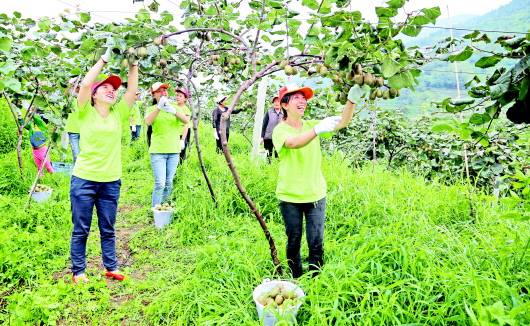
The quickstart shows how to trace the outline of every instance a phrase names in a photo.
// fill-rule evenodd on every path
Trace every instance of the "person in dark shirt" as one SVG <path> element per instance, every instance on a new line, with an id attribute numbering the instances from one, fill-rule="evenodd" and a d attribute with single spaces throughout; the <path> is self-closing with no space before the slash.
<path id="1" fill-rule="evenodd" d="M 220 135 L 220 127 L 221 117 L 223 113 L 227 111 L 228 108 L 224 105 L 227 98 L 226 96 L 220 96 L 216 102 L 218 107 L 212 111 L 212 124 L 214 136 L 216 140 L 217 152 L 222 152 L 222 147 Z M 230 120 L 230 116 L 226 123 L 226 137 L 228 142 L 229 138 Z M 237 109 L 232 111 L 232 114 L 237 114 L 244 110 L 242 109 Z"/>
<path id="2" fill-rule="evenodd" d="M 279 98 L 275 96 L 272 101 L 273 103 L 273 107 L 265 113 L 262 127 L 261 138 L 261 142 L 267 151 L 267 157 L 269 162 L 274 152 L 275 156 L 277 159 L 278 155 L 274 148 L 272 140 L 272 135 L 273 131 L 277 124 L 283 120 L 284 115 L 281 109 Z"/>

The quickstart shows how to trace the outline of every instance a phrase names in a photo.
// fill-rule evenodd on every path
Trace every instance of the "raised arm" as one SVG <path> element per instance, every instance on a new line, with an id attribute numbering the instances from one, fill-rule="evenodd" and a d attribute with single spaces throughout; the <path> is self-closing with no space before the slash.
<path id="1" fill-rule="evenodd" d="M 128 80 L 127 89 L 123 97 L 129 107 L 133 106 L 137 98 L 136 94 L 138 90 L 138 64 L 139 63 L 135 62 L 129 66 Z"/>
<path id="2" fill-rule="evenodd" d="M 77 101 L 78 107 L 82 108 L 91 98 L 91 86 L 95 81 L 97 77 L 100 73 L 107 61 L 104 60 L 104 55 L 95 63 L 85 76 L 81 82 L 79 92 L 77 97 Z M 110 48 L 106 51 L 109 52 Z"/>

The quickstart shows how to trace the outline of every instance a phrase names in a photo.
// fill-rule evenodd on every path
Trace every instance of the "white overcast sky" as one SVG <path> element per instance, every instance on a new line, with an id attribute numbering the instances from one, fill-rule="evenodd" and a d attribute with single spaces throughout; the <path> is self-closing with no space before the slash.
<path id="1" fill-rule="evenodd" d="M 151 3 L 151 0 L 147 0 L 133 4 L 133 0 L 21 0 L 0 0 L 0 12 L 7 13 L 11 13 L 14 11 L 19 11 L 25 16 L 36 18 L 47 16 L 56 16 L 67 8 L 74 11 L 76 7 L 83 11 L 91 11 L 94 19 L 103 23 L 114 21 L 121 21 L 124 17 L 131 16 L 140 8 Z M 481 15 L 497 8 L 510 2 L 512 0 L 409 0 L 405 6 L 407 11 L 425 7 L 439 6 L 443 12 L 441 18 L 448 18 L 446 8 L 449 7 L 451 16 L 466 15 Z M 351 0 L 351 9 L 362 11 L 363 17 L 373 21 L 375 17 L 375 6 L 383 5 L 385 1 L 381 0 Z M 158 0 L 162 10 L 167 10 L 178 16 L 180 0 Z M 290 7 L 296 7 L 295 2 L 302 2 L 292 0 Z"/>

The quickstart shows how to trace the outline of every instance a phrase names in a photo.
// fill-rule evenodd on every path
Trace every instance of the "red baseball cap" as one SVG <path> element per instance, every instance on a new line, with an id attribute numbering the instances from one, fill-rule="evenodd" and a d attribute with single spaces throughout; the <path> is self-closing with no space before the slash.
<path id="1" fill-rule="evenodd" d="M 301 92 L 303 93 L 306 100 L 308 100 L 313 97 L 313 93 L 314 94 L 312 89 L 308 87 L 300 87 L 294 84 L 292 84 L 281 87 L 279 91 L 278 97 L 281 101 L 285 95 L 290 94 L 297 92 Z"/>
<path id="2" fill-rule="evenodd" d="M 94 82 L 91 87 L 92 94 L 96 93 L 97 88 L 104 84 L 108 84 L 112 85 L 115 90 L 116 90 L 120 87 L 122 82 L 119 76 L 115 75 L 111 75 L 106 78 L 100 81 Z"/>
<path id="3" fill-rule="evenodd" d="M 180 88 L 176 89 L 176 92 L 180 92 L 181 93 L 187 98 L 189 98 L 189 93 L 187 89 L 185 88 Z"/>

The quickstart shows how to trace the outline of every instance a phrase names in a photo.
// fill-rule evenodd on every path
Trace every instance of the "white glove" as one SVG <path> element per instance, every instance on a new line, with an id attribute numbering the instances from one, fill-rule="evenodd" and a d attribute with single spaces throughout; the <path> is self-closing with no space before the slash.
<path id="1" fill-rule="evenodd" d="M 334 131 L 336 127 L 339 123 L 342 118 L 339 116 L 331 116 L 333 117 L 328 117 L 322 120 L 313 128 L 316 134 L 319 135 L 326 132 L 330 132 Z"/>
<path id="2" fill-rule="evenodd" d="M 213 130 L 214 134 L 214 138 L 217 140 L 219 140 L 219 136 L 216 129 L 214 128 Z"/>
<path id="3" fill-rule="evenodd" d="M 350 102 L 355 103 L 359 103 L 361 100 L 361 98 L 366 98 L 369 93 L 370 89 L 371 88 L 367 85 L 363 85 L 361 88 L 359 85 L 355 84 L 354 86 L 350 88 L 347 98 Z"/>
<path id="4" fill-rule="evenodd" d="M 183 138 L 180 142 L 181 148 L 181 150 L 182 152 L 185 148 L 185 141 Z"/>
<path id="5" fill-rule="evenodd" d="M 174 115 L 176 114 L 176 110 L 172 105 L 171 107 L 171 102 L 166 96 L 162 96 L 158 102 L 157 107 L 161 110 L 171 114 Z"/>
<path id="6" fill-rule="evenodd" d="M 101 57 L 102 60 L 106 63 L 108 63 L 112 57 L 112 47 L 108 46 L 104 54 Z"/>
<path id="7" fill-rule="evenodd" d="M 136 132 L 136 125 L 132 125 L 131 128 L 131 130 L 132 132 Z"/>

